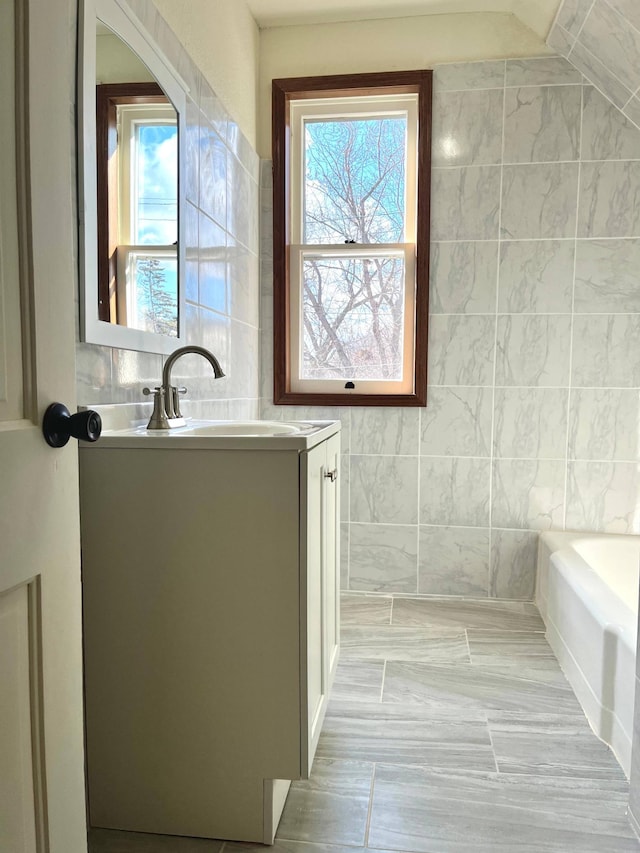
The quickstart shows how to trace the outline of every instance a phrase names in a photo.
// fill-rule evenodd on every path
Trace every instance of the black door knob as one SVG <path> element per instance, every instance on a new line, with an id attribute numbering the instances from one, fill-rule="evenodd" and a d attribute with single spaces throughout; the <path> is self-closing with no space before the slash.
<path id="1" fill-rule="evenodd" d="M 46 441 L 51 447 L 64 447 L 72 436 L 79 440 L 90 442 L 96 442 L 101 435 L 102 423 L 100 415 L 96 411 L 88 410 L 71 415 L 67 407 L 60 403 L 53 403 L 47 408 L 43 420 L 42 430 Z"/>

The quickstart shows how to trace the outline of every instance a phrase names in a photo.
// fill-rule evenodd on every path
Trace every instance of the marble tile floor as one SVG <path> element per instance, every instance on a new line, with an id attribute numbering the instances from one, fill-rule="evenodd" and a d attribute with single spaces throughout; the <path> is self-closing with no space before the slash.
<path id="1" fill-rule="evenodd" d="M 626 817 L 628 785 L 612 753 L 594 736 L 544 637 L 544 626 L 534 605 L 525 602 L 445 601 L 345 594 L 342 605 L 342 657 L 310 780 L 293 782 L 272 853 L 518 853 L 624 853 L 640 849 Z M 266 849 L 260 845 L 91 830 L 90 853 L 247 853 Z"/>

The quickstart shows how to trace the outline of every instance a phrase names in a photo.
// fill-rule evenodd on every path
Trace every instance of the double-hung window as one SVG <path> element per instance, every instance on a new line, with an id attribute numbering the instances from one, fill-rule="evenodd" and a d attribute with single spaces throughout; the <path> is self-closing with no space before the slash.
<path id="1" fill-rule="evenodd" d="M 426 358 L 429 240 L 429 193 L 431 73 L 418 72 L 274 80 L 274 398 L 276 403 L 321 403 L 344 405 L 424 405 L 426 401 Z"/>

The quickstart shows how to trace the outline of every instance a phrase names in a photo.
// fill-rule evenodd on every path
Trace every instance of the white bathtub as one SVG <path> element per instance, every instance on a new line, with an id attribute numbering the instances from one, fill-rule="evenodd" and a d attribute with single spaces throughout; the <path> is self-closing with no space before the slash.
<path id="1" fill-rule="evenodd" d="M 536 600 L 547 629 L 547 637 L 596 734 L 610 746 L 628 777 L 630 770 L 633 723 L 640 553 L 640 536 L 549 532 L 539 535 Z"/>

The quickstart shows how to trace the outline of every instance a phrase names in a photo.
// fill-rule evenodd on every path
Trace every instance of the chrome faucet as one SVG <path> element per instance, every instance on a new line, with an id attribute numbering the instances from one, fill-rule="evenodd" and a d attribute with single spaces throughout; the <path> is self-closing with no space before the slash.
<path id="1" fill-rule="evenodd" d="M 179 395 L 186 392 L 186 389 L 173 386 L 171 380 L 171 371 L 176 361 L 182 356 L 188 354 L 199 354 L 211 364 L 216 379 L 224 377 L 225 375 L 216 357 L 205 348 L 195 345 L 180 347 L 169 355 L 164 365 L 162 379 L 162 384 L 153 391 L 148 388 L 142 389 L 145 395 L 154 394 L 154 410 L 146 429 L 168 429 L 172 426 L 182 425 L 178 421 L 183 422 L 179 404 Z"/>

